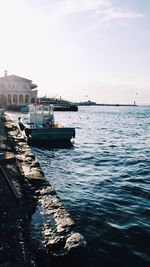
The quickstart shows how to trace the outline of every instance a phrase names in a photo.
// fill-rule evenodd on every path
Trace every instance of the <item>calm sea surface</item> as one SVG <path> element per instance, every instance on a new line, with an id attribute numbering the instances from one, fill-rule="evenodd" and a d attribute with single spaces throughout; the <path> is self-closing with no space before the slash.
<path id="1" fill-rule="evenodd" d="M 79 107 L 79 112 L 55 112 L 56 121 L 76 128 L 76 136 L 73 148 L 67 149 L 53 149 L 45 148 L 41 149 L 34 147 L 33 151 L 40 163 L 45 175 L 56 190 L 59 196 L 70 213 L 76 224 L 77 231 L 84 235 L 88 243 L 89 249 L 91 267 L 143 267 L 150 266 L 150 256 L 149 252 L 150 244 L 150 107 Z"/>

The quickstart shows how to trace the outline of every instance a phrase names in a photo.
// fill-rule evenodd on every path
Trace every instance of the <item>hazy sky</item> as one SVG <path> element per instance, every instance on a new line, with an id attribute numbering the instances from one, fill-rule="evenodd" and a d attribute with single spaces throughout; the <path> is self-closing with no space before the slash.
<path id="1" fill-rule="evenodd" d="M 8 70 L 8 74 L 14 74 L 31 79 L 38 85 L 38 91 L 40 96 L 60 96 L 72 100 L 94 100 L 100 103 L 132 103 L 135 99 L 139 105 L 140 103 L 150 104 L 150 0 L 0 0 L 0 76 L 3 76 L 4 69 Z"/>

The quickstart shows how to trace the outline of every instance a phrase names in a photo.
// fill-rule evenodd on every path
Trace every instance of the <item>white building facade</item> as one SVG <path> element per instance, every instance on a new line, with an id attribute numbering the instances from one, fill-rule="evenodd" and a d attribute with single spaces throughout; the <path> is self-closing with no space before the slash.
<path id="1" fill-rule="evenodd" d="M 18 107 L 18 109 L 24 106 L 26 106 L 34 102 L 36 102 L 37 98 L 37 90 L 34 88 L 37 88 L 37 85 L 33 84 L 31 80 L 17 76 L 18 75 L 7 75 L 7 74 L 6 70 L 5 73 L 4 77 L 0 77 L 0 106 L 3 107 L 10 109 L 12 108 L 17 109 Z"/>

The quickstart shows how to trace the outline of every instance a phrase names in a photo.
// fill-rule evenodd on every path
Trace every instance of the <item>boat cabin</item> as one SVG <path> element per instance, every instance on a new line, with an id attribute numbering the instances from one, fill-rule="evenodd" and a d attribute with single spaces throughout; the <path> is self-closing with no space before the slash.
<path id="1" fill-rule="evenodd" d="M 43 105 L 39 104 L 41 105 L 29 105 L 29 121 L 28 125 L 32 128 L 37 127 L 43 128 L 41 127 L 53 127 L 55 123 L 54 121 L 54 117 L 53 106 L 51 105 Z"/>

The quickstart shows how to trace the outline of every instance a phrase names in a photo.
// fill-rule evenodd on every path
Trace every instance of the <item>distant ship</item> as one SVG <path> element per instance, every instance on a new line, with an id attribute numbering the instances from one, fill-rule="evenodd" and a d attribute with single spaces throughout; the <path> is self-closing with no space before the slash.
<path id="1" fill-rule="evenodd" d="M 69 101 L 65 100 L 60 97 L 59 99 L 57 98 L 41 97 L 39 99 L 38 97 L 38 102 L 42 104 L 48 104 L 53 105 L 54 109 L 54 111 L 78 111 L 78 106 L 74 104 L 73 104 Z"/>

